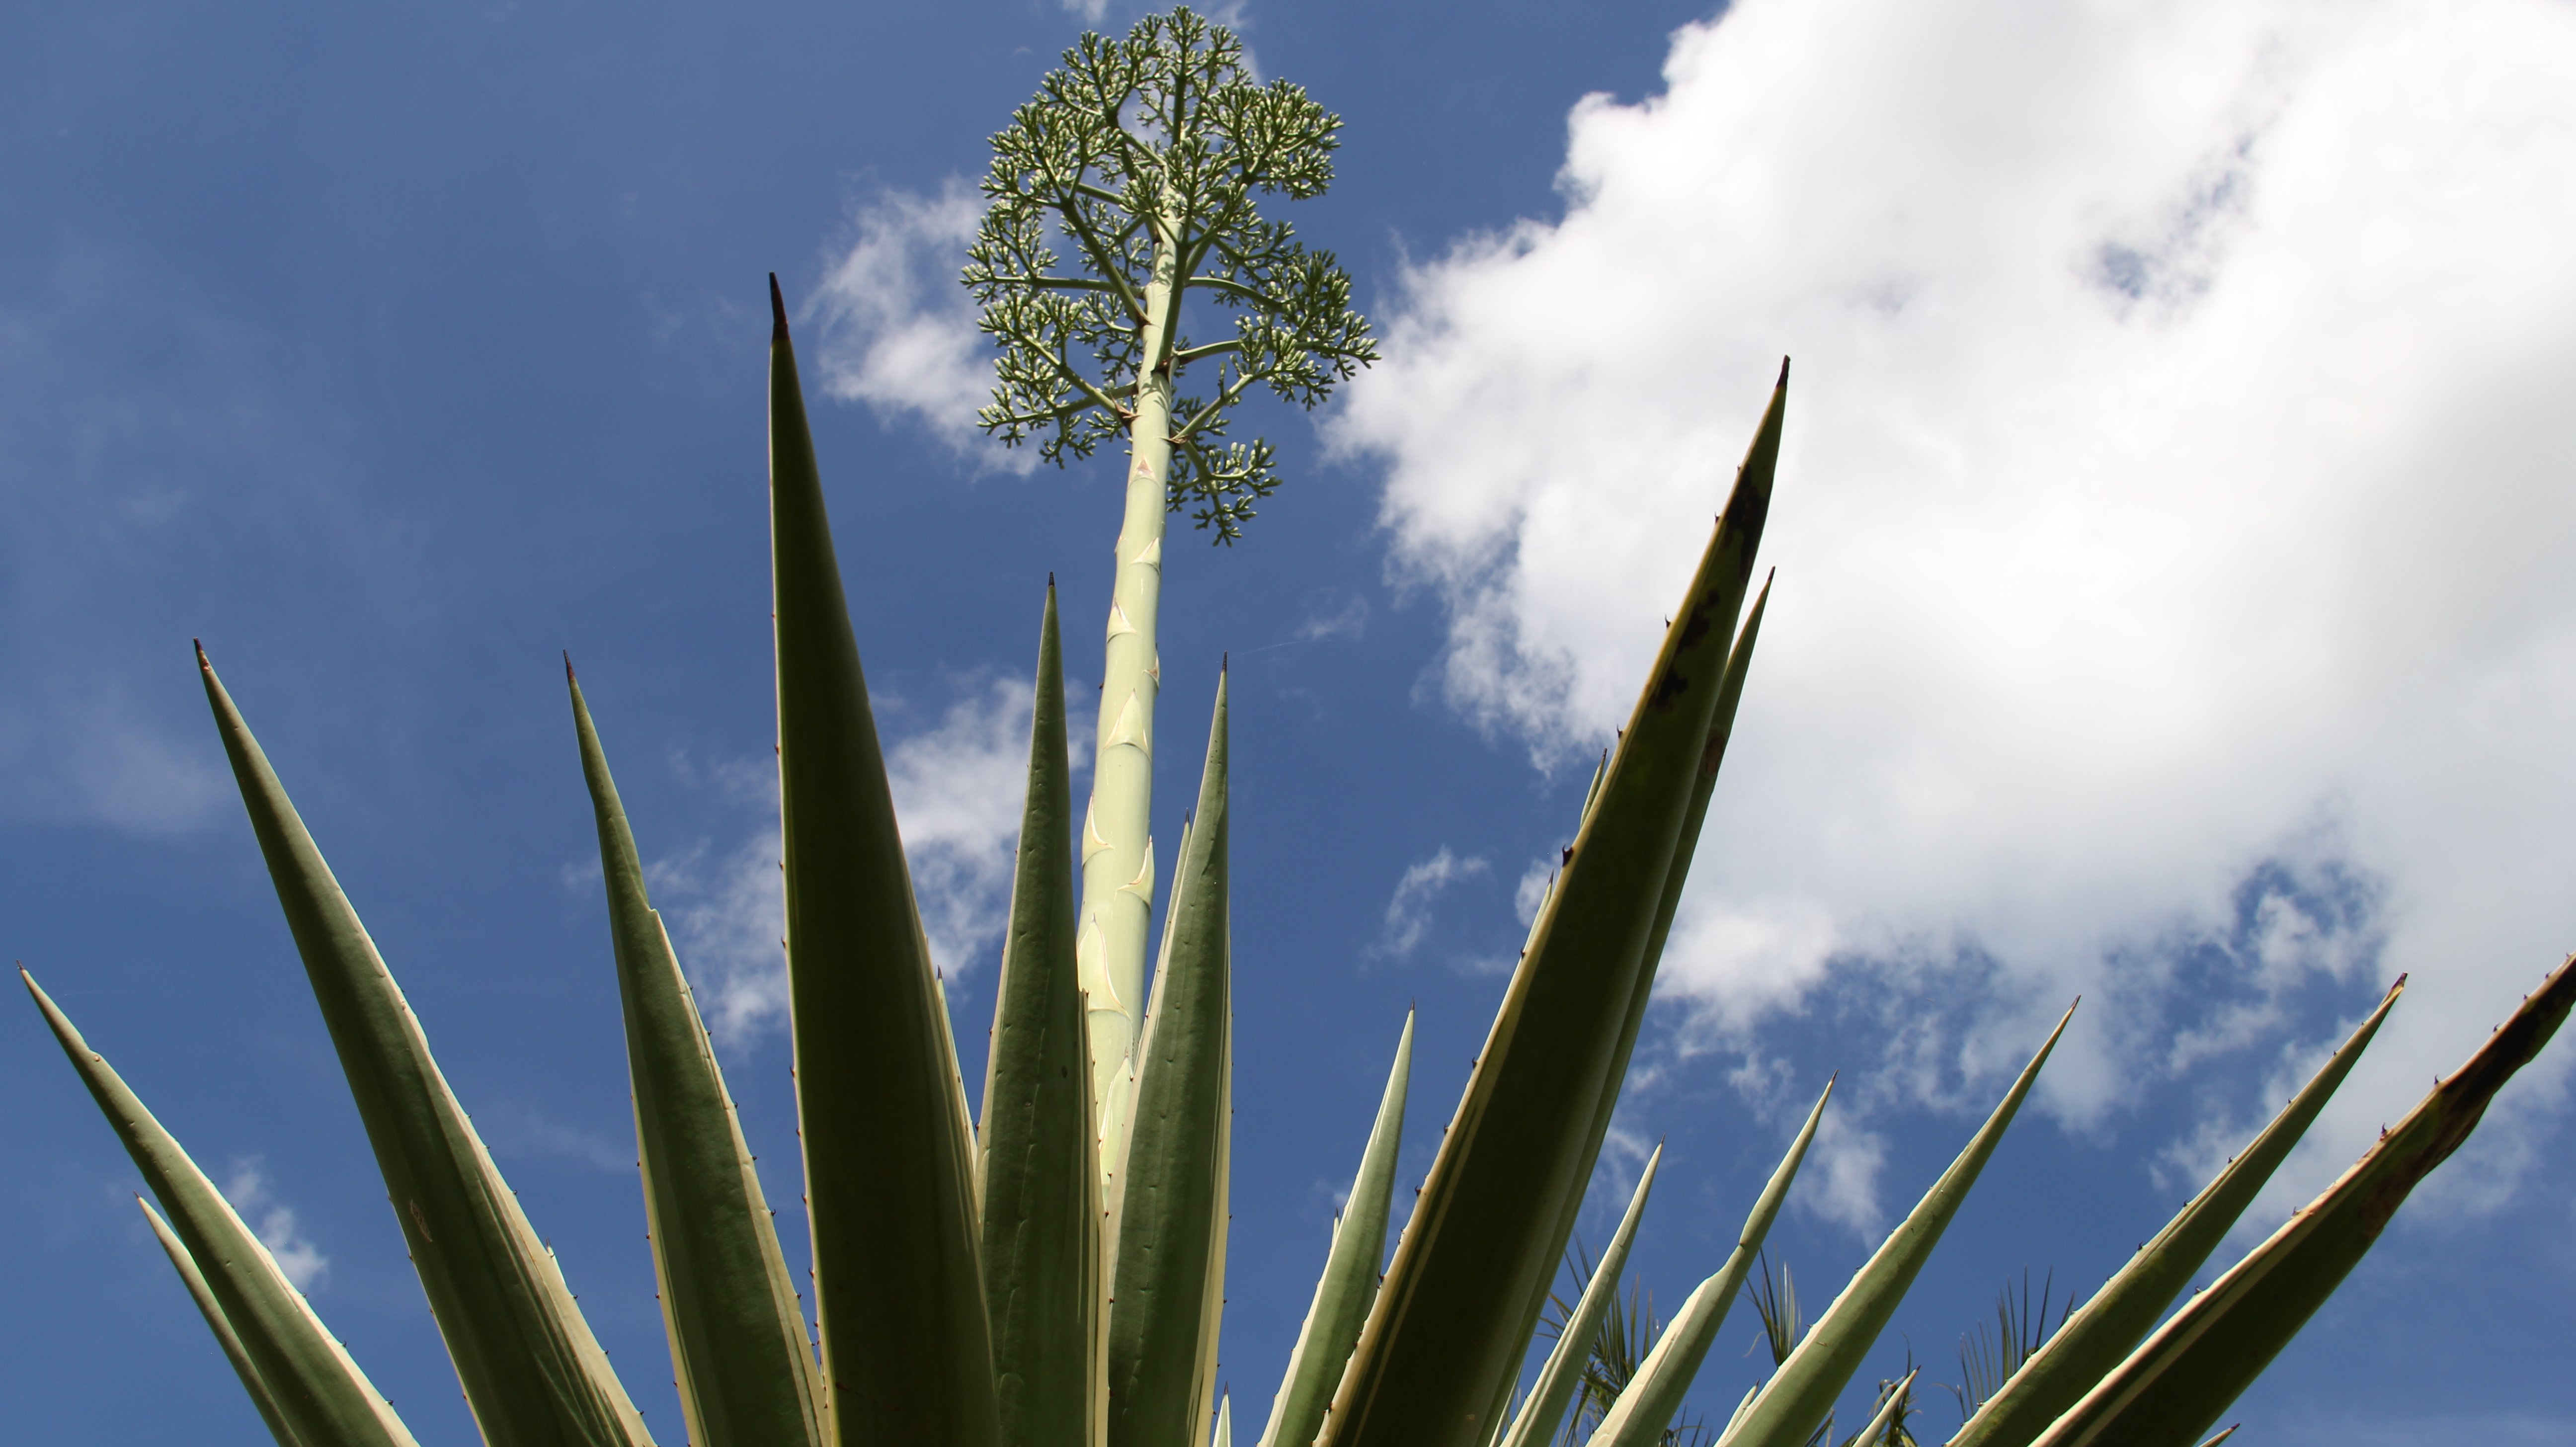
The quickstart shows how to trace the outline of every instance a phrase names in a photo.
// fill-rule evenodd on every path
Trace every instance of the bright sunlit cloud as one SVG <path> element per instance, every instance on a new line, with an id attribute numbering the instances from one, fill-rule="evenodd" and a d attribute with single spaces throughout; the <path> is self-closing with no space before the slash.
<path id="1" fill-rule="evenodd" d="M 1393 572 L 1449 612 L 1440 684 L 1455 707 L 1563 769 L 1622 721 L 1784 352 L 1796 356 L 1780 488 L 1763 556 L 1782 570 L 1727 770 L 1664 975 L 1713 1049 L 1864 961 L 1899 993 L 1972 982 L 1983 1005 L 1943 1038 L 1948 1070 L 1999 1084 L 2077 990 L 2093 995 L 2042 1087 L 2049 1109 L 2086 1122 L 2214 1051 L 2252 1048 L 2307 1061 L 2318 1041 L 2281 1042 L 2282 1001 L 2326 985 L 2353 1011 L 2400 969 L 2418 984 L 2327 1121 L 2301 1187 L 2468 1053 L 2576 937 L 2564 881 L 2576 872 L 2576 608 L 2560 557 L 2576 519 L 2576 274 L 2576 10 L 2532 1 L 1916 7 L 1877 0 L 1749 0 L 1673 37 L 1664 93 L 1630 106 L 1589 97 L 1570 116 L 1562 218 L 1471 239 L 1411 271 L 1388 316 L 1387 360 L 1352 385 L 1336 443 L 1384 465 Z M 1874 1215 L 1865 1150 L 1838 1169 L 1830 1215 Z"/>

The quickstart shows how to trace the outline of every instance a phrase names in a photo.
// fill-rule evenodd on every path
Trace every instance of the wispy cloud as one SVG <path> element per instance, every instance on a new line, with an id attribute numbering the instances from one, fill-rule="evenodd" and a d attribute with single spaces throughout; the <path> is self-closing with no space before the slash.
<path id="1" fill-rule="evenodd" d="M 1430 858 L 1409 866 L 1401 877 L 1386 908 L 1382 932 L 1372 952 L 1383 958 L 1400 960 L 1409 957 L 1427 937 L 1433 922 L 1433 904 L 1456 881 L 1484 876 L 1490 867 L 1483 857 L 1461 858 L 1444 845 Z"/>
<path id="2" fill-rule="evenodd" d="M 1944 1026 L 1948 1066 L 1994 1081 L 2069 995 L 2093 998 L 2042 1084 L 2042 1108 L 2087 1120 L 2191 1059 L 2265 1062 L 2404 968 L 2419 984 L 2286 1179 L 2306 1190 L 2469 1050 L 2565 945 L 2576 775 L 2576 609 L 2549 541 L 2576 529 L 2563 413 L 2576 381 L 2576 278 L 2559 257 L 2576 220 L 2576 13 L 2509 3 L 2189 4 L 2080 14 L 2029 0 L 1965 14 L 1870 0 L 1747 0 L 1675 34 L 1662 93 L 1631 105 L 1593 96 L 1571 114 L 1561 217 L 1473 239 L 1409 273 L 1388 326 L 1388 359 L 1350 387 L 1337 444 L 1388 467 L 1383 513 L 1397 577 L 1442 599 L 1451 623 L 1439 684 L 1455 707 L 1553 765 L 1599 744 L 1623 717 L 1783 351 L 1798 356 L 1780 488 L 1765 549 L 1781 580 L 1664 978 L 1707 1043 L 1802 1007 L 1841 974 L 1971 988 L 1990 1018 Z M 2374 882 L 2357 916 L 2327 899 L 2334 878 Z"/>
<path id="3" fill-rule="evenodd" d="M 891 750 L 887 767 L 932 954 L 951 978 L 968 973 L 982 963 L 1006 925 L 1009 891 L 1028 776 L 1032 686 L 1014 679 L 996 679 L 951 706 L 937 727 L 904 739 Z"/>
<path id="4" fill-rule="evenodd" d="M 253 1230 L 291 1284 L 300 1291 L 311 1292 L 328 1276 L 329 1258 L 301 1231 L 295 1211 L 277 1199 L 256 1157 L 234 1160 L 231 1174 L 221 1188 L 226 1199 Z"/>
<path id="5" fill-rule="evenodd" d="M 886 767 L 923 925 L 935 964 L 952 980 L 984 964 L 1007 921 L 1008 897 L 1026 785 L 1032 688 L 1024 681 L 993 679 L 971 686 L 931 728 L 896 739 L 886 750 Z M 684 770 L 765 815 L 761 824 L 728 851 L 703 840 L 691 850 L 652 861 L 647 870 L 712 1034 L 721 1044 L 738 1045 L 785 1020 L 788 1000 L 783 951 L 783 896 L 774 763 L 744 761 L 709 770 L 679 760 Z"/>

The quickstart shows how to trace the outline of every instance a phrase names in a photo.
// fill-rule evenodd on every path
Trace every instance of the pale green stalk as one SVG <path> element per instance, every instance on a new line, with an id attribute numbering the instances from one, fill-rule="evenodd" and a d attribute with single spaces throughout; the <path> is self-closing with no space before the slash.
<path id="1" fill-rule="evenodd" d="M 1782 1204 L 1816 1132 L 1834 1085 L 1831 1079 L 1741 1229 L 1737 1245 L 1719 1271 L 1702 1282 L 1685 1301 L 1631 1381 L 1594 1430 L 1589 1447 L 1655 1447 L 1680 1408 L 1743 1283 Z"/>
<path id="2" fill-rule="evenodd" d="M 1105 1117 L 1114 1084 L 1132 1052 L 1144 994 L 1144 965 L 1155 881 L 1150 832 L 1154 722 L 1160 679 L 1156 644 L 1169 467 L 1172 387 L 1169 366 L 1175 294 L 1169 238 L 1158 233 L 1142 348 L 1153 363 L 1141 380 L 1135 413 L 1127 428 L 1131 448 L 1122 528 L 1114 546 L 1115 579 L 1107 625 L 1092 791 L 1081 834 L 1082 891 L 1076 949 L 1081 989 L 1087 997 L 1095 1108 Z"/>
<path id="3" fill-rule="evenodd" d="M 1561 1330 L 1520 1408 L 1501 1439 L 1501 1447 L 1544 1447 L 1555 1435 L 1581 1382 L 1595 1339 L 1600 1335 L 1602 1320 L 1617 1293 L 1660 1163 L 1660 1143 L 1645 1165 L 1622 1218 Z"/>
<path id="4" fill-rule="evenodd" d="M 1857 1369 L 1926 1261 L 2004 1134 L 2073 1015 L 2071 1006 L 1977 1134 L 1807 1333 L 1747 1413 L 1723 1434 L 1717 1447 L 1792 1447 L 1805 1443 Z"/>
<path id="5" fill-rule="evenodd" d="M 1316 1436 L 1376 1293 L 1394 1193 L 1413 1043 L 1414 1017 L 1409 1010 L 1386 1086 L 1345 1210 L 1336 1219 L 1325 1266 L 1258 1447 L 1309 1447 Z"/>

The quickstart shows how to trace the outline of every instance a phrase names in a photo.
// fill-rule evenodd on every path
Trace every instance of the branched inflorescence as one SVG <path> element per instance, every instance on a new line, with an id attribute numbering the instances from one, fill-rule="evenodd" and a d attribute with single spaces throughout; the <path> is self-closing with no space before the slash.
<path id="1" fill-rule="evenodd" d="M 1186 9 L 1144 19 L 1123 41 L 1086 34 L 994 141 L 994 163 L 982 187 L 989 205 L 962 279 L 982 305 L 981 327 L 1000 348 L 993 399 L 978 421 L 1010 446 L 1034 440 L 1048 462 L 1084 457 L 1134 424 L 1139 383 L 1154 374 L 1176 381 L 1195 364 L 1213 368 L 1212 385 L 1171 401 L 1168 503 L 1229 544 L 1279 482 L 1269 443 L 1228 438 L 1228 410 L 1258 384 L 1309 410 L 1378 354 L 1367 323 L 1350 305 L 1350 279 L 1331 253 L 1302 246 L 1288 225 L 1258 215 L 1256 194 L 1313 197 L 1327 188 L 1340 120 L 1289 82 L 1256 83 L 1238 38 Z M 1183 301 L 1195 295 L 1223 309 L 1232 335 L 1196 342 L 1184 330 Z"/>

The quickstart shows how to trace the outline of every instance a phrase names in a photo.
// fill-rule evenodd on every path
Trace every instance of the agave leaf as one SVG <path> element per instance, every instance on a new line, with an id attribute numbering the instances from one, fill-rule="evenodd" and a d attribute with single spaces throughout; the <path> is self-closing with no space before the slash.
<path id="1" fill-rule="evenodd" d="M 1645 1447 L 1662 1442 L 1665 1429 L 1678 1412 L 1786 1196 L 1814 1136 L 1833 1087 L 1831 1079 L 1743 1225 L 1738 1244 L 1720 1270 L 1702 1282 L 1686 1300 L 1629 1383 L 1588 1439 L 1592 1447 Z"/>
<path id="2" fill-rule="evenodd" d="M 1231 1434 L 1230 1423 L 1230 1395 L 1220 1395 L 1216 1416 L 1212 1447 L 1230 1447 Z"/>
<path id="3" fill-rule="evenodd" d="M 22 967 L 21 978 L 72 1063 L 171 1221 L 145 1209 L 179 1273 L 282 1447 L 416 1447 L 410 1432 L 278 1268 L 274 1258 L 185 1151 Z"/>
<path id="4" fill-rule="evenodd" d="M 978 1187 L 987 1308 L 1003 1439 L 1021 1447 L 1098 1447 L 1103 1360 L 1101 1227 L 1083 1003 L 1076 979 L 1068 755 L 1056 594 L 1050 579 L 1043 614 L 1025 800 L 978 1138 Z"/>
<path id="5" fill-rule="evenodd" d="M 367 1133 L 413 1261 L 477 1422 L 490 1447 L 648 1443 L 650 1435 L 574 1300 L 552 1251 L 537 1236 L 431 1055 L 424 1032 L 245 722 L 200 649 L 201 676 L 260 847 Z"/>
<path id="6" fill-rule="evenodd" d="M 1771 492 L 1785 404 L 1785 366 L 1737 481 L 1561 876 L 1509 986 L 1339 1390 L 1322 1440 L 1342 1447 L 1473 1447 L 1491 1434 L 1596 1155 L 1624 1070 L 1619 1051 L 1637 995 L 1648 986 L 1644 959 L 1709 731 Z"/>
<path id="7" fill-rule="evenodd" d="M 1385 1089 L 1346 1208 L 1335 1223 L 1327 1259 L 1259 1447 L 1311 1447 L 1376 1292 L 1395 1186 L 1412 1050 L 1414 1018 L 1409 1010 Z"/>
<path id="8" fill-rule="evenodd" d="M 1112 1447 L 1157 1447 L 1206 1439 L 1213 1400 L 1213 1350 L 1222 1301 L 1230 1108 L 1230 947 L 1228 920 L 1227 689 L 1221 674 L 1200 793 L 1172 892 L 1163 953 L 1149 997 L 1120 1191 L 1109 1329 L 1109 1442 Z"/>
<path id="9" fill-rule="evenodd" d="M 792 1033 L 828 1411 L 835 1443 L 882 1442 L 914 1447 L 992 1447 L 999 1429 L 975 1210 L 972 1152 L 949 1026 L 920 924 L 838 569 L 783 307 L 774 278 L 770 402 L 771 499 L 783 842 Z"/>
<path id="10" fill-rule="evenodd" d="M 164 1217 L 139 1195 L 135 1198 L 155 1235 L 274 1439 L 283 1447 L 301 1447 L 298 1440 L 241 1341 L 229 1323 L 197 1265 Z"/>
<path id="11" fill-rule="evenodd" d="M 2496 1092 L 2545 1045 L 2576 1002 L 2576 956 L 2569 957 L 2459 1070 L 2443 1081 L 2326 1190 L 2209 1287 L 2196 1295 L 2037 1439 L 2043 1447 L 2137 1447 L 2188 1440 L 2207 1430 L 2289 1341 L 2365 1254 L 2412 1189 L 2471 1134 Z"/>
<path id="12" fill-rule="evenodd" d="M 1580 1173 L 1587 1181 L 1597 1163 L 1598 1144 L 1605 1137 L 1652 992 L 1652 986 L 1686 882 L 1740 701 L 1766 608 L 1771 581 L 1766 579 L 1728 656 L 1717 699 L 1699 755 L 1699 761 L 1638 974 L 1612 1058 L 1609 1088 L 1601 1093 Z M 1582 1199 L 1578 1194 L 1565 1204 L 1556 1231 L 1559 1253 L 1571 1234 Z M 1545 1281 L 1523 1309 L 1525 1338 L 1545 1302 Z M 1493 1410 L 1499 1420 L 1512 1385 L 1511 1374 L 1499 1386 Z M 1545 898 L 1533 923 L 1532 938 L 1545 917 Z M 1592 798 L 1599 798 L 1597 776 Z"/>
<path id="13" fill-rule="evenodd" d="M 1953 1439 L 1950 1447 L 2025 1447 L 2117 1365 L 2184 1288 L 2304 1133 L 2366 1048 L 2406 986 L 2402 975 L 2380 1004 L 2262 1132 L 1991 1396 Z"/>
<path id="14" fill-rule="evenodd" d="M 1660 1164 L 1660 1143 L 1645 1165 L 1622 1218 L 1544 1362 L 1528 1394 L 1501 1439 L 1503 1447 L 1542 1447 L 1554 1437 L 1579 1385 L 1606 1312 L 1615 1301 L 1639 1224 Z"/>
<path id="15" fill-rule="evenodd" d="M 1805 1442 L 1852 1376 L 1908 1289 L 2003 1135 L 2072 1016 L 2071 1006 L 1981 1129 L 1808 1332 L 1744 1416 L 1721 1437 L 1719 1447 L 1788 1447 Z"/>
<path id="16" fill-rule="evenodd" d="M 640 858 L 587 703 L 567 661 L 567 682 L 586 783 L 593 803 L 624 1020 L 641 1174 L 660 1301 L 689 1440 L 701 1447 L 762 1447 L 823 1442 L 824 1427 L 804 1314 L 782 1254 L 753 1159 L 692 995 L 648 892 Z"/>

